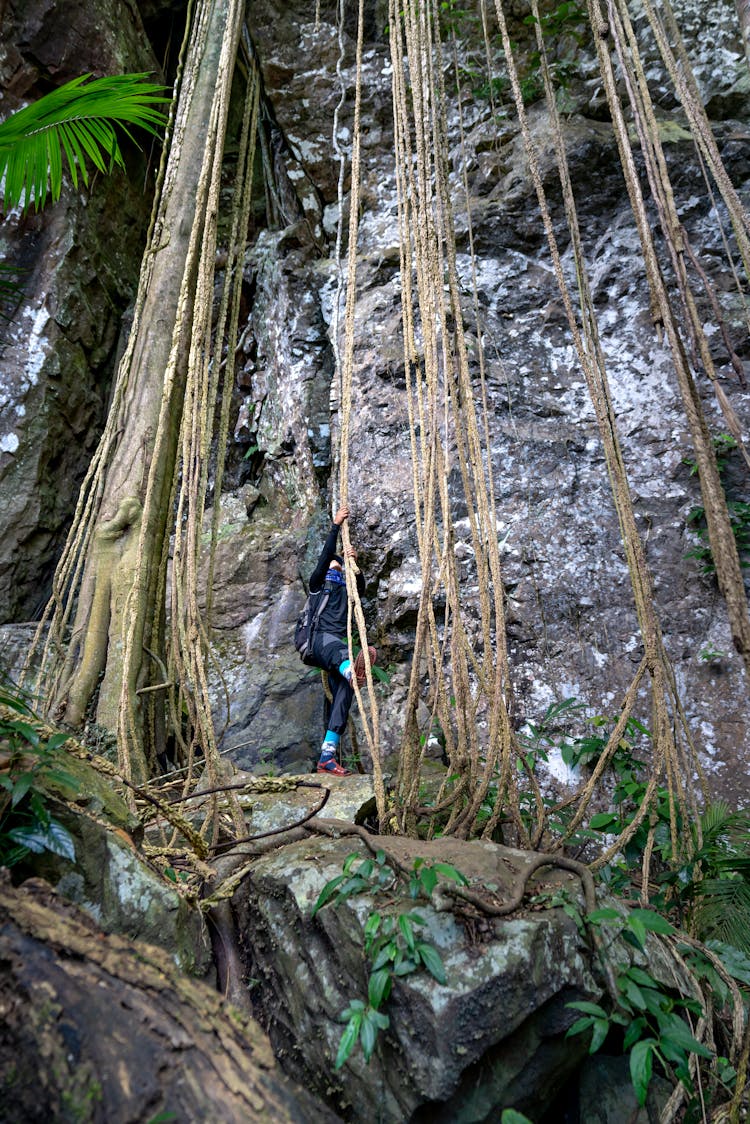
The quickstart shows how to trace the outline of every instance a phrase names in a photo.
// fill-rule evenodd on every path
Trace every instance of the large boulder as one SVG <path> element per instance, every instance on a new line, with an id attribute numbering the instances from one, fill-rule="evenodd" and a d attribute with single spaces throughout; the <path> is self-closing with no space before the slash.
<path id="1" fill-rule="evenodd" d="M 359 839 L 311 839 L 260 858 L 233 900 L 247 955 L 247 971 L 254 981 L 253 999 L 266 1024 L 277 1056 L 286 1068 L 353 1122 L 441 1121 L 452 1124 L 498 1120 L 501 1108 L 513 1106 L 535 1119 L 554 1104 L 555 1095 L 580 1062 L 587 1045 L 582 1036 L 566 1041 L 565 1032 L 578 1015 L 565 1005 L 572 1000 L 602 994 L 595 961 L 572 919 L 561 909 L 526 908 L 514 916 L 489 922 L 471 909 L 462 917 L 448 909 L 448 898 L 427 906 L 389 893 L 377 899 L 361 894 L 310 916 L 324 883 L 339 874 L 348 853 L 369 854 Z M 438 949 L 448 978 L 442 986 L 423 970 L 396 980 L 387 1008 L 390 1021 L 368 1066 L 357 1048 L 339 1075 L 332 1069 L 343 1027 L 339 1017 L 352 999 L 367 997 L 368 966 L 363 956 L 363 930 L 371 910 L 405 912 L 415 908 L 425 921 L 420 936 Z M 487 842 L 418 841 L 390 838 L 377 841 L 409 867 L 416 856 L 451 863 L 475 884 L 503 899 L 532 856 Z M 537 879 L 534 889 L 551 886 L 576 901 L 581 891 L 576 876 L 548 870 Z"/>

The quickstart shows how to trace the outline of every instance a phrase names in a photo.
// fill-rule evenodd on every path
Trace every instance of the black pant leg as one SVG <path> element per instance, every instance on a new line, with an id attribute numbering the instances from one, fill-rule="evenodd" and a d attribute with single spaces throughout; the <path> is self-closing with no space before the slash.
<path id="1" fill-rule="evenodd" d="M 345 732 L 348 716 L 354 696 L 354 689 L 339 671 L 340 664 L 348 658 L 348 647 L 346 643 L 329 634 L 322 634 L 313 638 L 312 653 L 314 665 L 327 672 L 332 699 L 329 704 L 327 698 L 324 713 L 327 730 L 340 734 Z"/>
<path id="2" fill-rule="evenodd" d="M 327 722 L 327 728 L 332 731 L 341 735 L 345 732 L 349 713 L 354 696 L 354 690 L 348 680 L 336 669 L 328 672 L 330 686 L 332 694 L 332 700 Z"/>

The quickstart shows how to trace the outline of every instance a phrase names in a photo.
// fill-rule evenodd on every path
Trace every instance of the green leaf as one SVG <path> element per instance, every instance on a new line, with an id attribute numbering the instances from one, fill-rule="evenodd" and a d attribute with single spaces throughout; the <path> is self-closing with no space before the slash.
<path id="1" fill-rule="evenodd" d="M 398 977 L 402 977 L 412 973 L 417 969 L 418 965 L 417 961 L 409 957 L 401 960 L 394 966 L 394 974 Z"/>
<path id="2" fill-rule="evenodd" d="M 632 966 L 623 974 L 644 987 L 649 987 L 653 988 L 658 986 L 652 976 L 643 970 L 636 966 Z"/>
<path id="3" fill-rule="evenodd" d="M 609 921 L 622 920 L 622 915 L 616 910 L 612 908 L 601 908 L 593 911 L 585 917 L 587 921 L 594 924 L 598 924 L 604 921 Z"/>
<path id="4" fill-rule="evenodd" d="M 602 1007 L 589 1001 L 573 1001 L 565 1004 L 567 1008 L 574 1009 L 593 1016 L 597 1018 L 607 1018 L 607 1014 Z"/>
<path id="5" fill-rule="evenodd" d="M 337 1070 L 343 1066 L 350 1055 L 359 1037 L 362 1025 L 363 1017 L 363 1011 L 357 1011 L 351 1017 L 342 1035 L 336 1057 L 334 1068 Z"/>
<path id="6" fill-rule="evenodd" d="M 394 941 L 388 941 L 379 951 L 374 959 L 372 969 L 376 971 L 383 967 L 388 963 L 393 962 L 396 958 L 398 949 Z"/>
<path id="7" fill-rule="evenodd" d="M 607 1036 L 609 1029 L 609 1025 L 608 1021 L 596 1019 L 593 1023 L 593 1030 L 591 1042 L 589 1048 L 589 1054 L 591 1055 L 597 1052 L 604 1042 Z"/>
<path id="8" fill-rule="evenodd" d="M 438 881 L 438 877 L 436 872 L 433 867 L 426 867 L 419 873 L 419 881 L 423 892 L 429 899 Z"/>
<path id="9" fill-rule="evenodd" d="M 382 968 L 372 972 L 369 978 L 368 989 L 368 999 L 370 1006 L 377 1011 L 390 994 L 392 983 L 391 972 L 386 968 Z"/>
<path id="10" fill-rule="evenodd" d="M 46 849 L 51 852 L 74 862 L 76 857 L 74 842 L 70 834 L 62 824 L 52 818 L 48 825 L 46 833 Z"/>
<path id="11" fill-rule="evenodd" d="M 647 1007 L 644 999 L 643 994 L 637 984 L 632 980 L 622 976 L 619 981 L 620 989 L 624 997 L 628 1000 L 631 1005 L 639 1010 L 643 1010 Z"/>
<path id="12" fill-rule="evenodd" d="M 348 875 L 351 871 L 354 862 L 360 857 L 358 852 L 354 851 L 347 854 L 342 865 L 342 870 L 345 875 Z"/>
<path id="13" fill-rule="evenodd" d="M 3 688 L 0 688 L 0 702 L 19 713 L 26 715 L 30 714 L 29 708 L 25 701 L 17 695 Z M 14 271 L 14 267 L 4 266 L 3 269 L 10 269 Z"/>
<path id="14" fill-rule="evenodd" d="M 600 831 L 606 830 L 618 824 L 618 816 L 614 813 L 597 813 L 589 820 L 589 826 L 595 830 Z"/>
<path id="15" fill-rule="evenodd" d="M 74 842 L 68 831 L 57 821 L 51 819 L 46 823 L 38 820 L 31 824 L 23 825 L 12 829 L 6 834 L 16 843 L 35 853 L 42 853 L 46 851 L 59 855 L 71 861 L 75 861 L 75 853 Z"/>
<path id="16" fill-rule="evenodd" d="M 646 931 L 645 927 L 639 918 L 630 914 L 627 919 L 626 922 L 630 931 L 623 934 L 625 940 L 629 935 L 635 940 L 637 947 L 641 950 L 645 949 Z"/>
<path id="17" fill-rule="evenodd" d="M 49 837 L 48 827 L 41 823 L 37 822 L 33 824 L 24 825 L 11 829 L 7 834 L 10 839 L 34 853 L 39 854 L 51 849 L 48 845 Z"/>
<path id="18" fill-rule="evenodd" d="M 678 1015 L 672 1014 L 664 1017 L 660 1022 L 660 1033 L 663 1046 L 668 1042 L 685 1051 L 693 1053 L 705 1058 L 710 1058 L 714 1056 L 711 1050 L 694 1038 L 685 1022 Z"/>
<path id="19" fill-rule="evenodd" d="M 630 921 L 634 918 L 640 922 L 644 929 L 661 934 L 672 934 L 676 931 L 673 925 L 669 921 L 659 914 L 652 910 L 644 909 L 631 909 L 629 915 Z"/>
<path id="20" fill-rule="evenodd" d="M 570 1037 L 582 1033 L 590 1028 L 596 1020 L 591 1016 L 583 1016 L 575 1021 L 567 1031 L 565 1038 Z"/>
<path id="21" fill-rule="evenodd" d="M 646 1010 L 660 1019 L 664 1012 L 665 1006 L 671 1003 L 671 999 L 662 992 L 652 988 L 641 988 L 641 994 L 643 998 Z"/>
<path id="22" fill-rule="evenodd" d="M 627 1053 L 633 1045 L 641 1037 L 642 1033 L 646 1026 L 646 1022 L 645 1018 L 639 1016 L 638 1018 L 631 1021 L 626 1030 L 623 1041 L 623 1052 Z"/>
<path id="23" fill-rule="evenodd" d="M 750 958 L 742 951 L 727 943 L 716 940 L 706 941 L 706 946 L 718 956 L 731 976 L 738 981 L 750 987 Z"/>
<path id="24" fill-rule="evenodd" d="M 398 920 L 398 925 L 404 940 L 410 952 L 413 952 L 415 947 L 415 936 L 411 920 L 406 914 L 400 914 Z"/>
<path id="25" fill-rule="evenodd" d="M 512 1108 L 508 1108 L 503 1110 L 501 1117 L 501 1124 L 533 1124 L 524 1114 Z"/>
<path id="26" fill-rule="evenodd" d="M 370 883 L 357 872 L 353 875 L 345 879 L 338 891 L 339 895 L 342 899 L 348 897 L 353 896 L 370 888 Z"/>
<path id="27" fill-rule="evenodd" d="M 359 999 L 353 999 L 339 1017 L 342 1021 L 346 1021 L 352 1017 L 357 1012 L 363 1013 L 365 1009 L 365 1004 L 363 1000 Z"/>
<path id="28" fill-rule="evenodd" d="M 444 966 L 441 957 L 435 948 L 431 945 L 424 942 L 418 942 L 416 945 L 416 951 L 424 966 L 437 982 L 444 985 L 447 983 L 447 979 Z"/>
<path id="29" fill-rule="evenodd" d="M 653 1064 L 653 1053 L 656 1043 L 652 1038 L 638 1041 L 633 1047 L 630 1054 L 630 1069 L 631 1079 L 638 1103 L 642 1107 L 645 1103 L 652 1074 Z"/>
<path id="30" fill-rule="evenodd" d="M 14 808 L 18 806 L 30 790 L 34 781 L 34 774 L 30 773 L 24 773 L 17 777 L 14 782 L 11 799 L 11 806 Z"/>
<path id="31" fill-rule="evenodd" d="M 13 727 L 14 732 L 35 748 L 39 749 L 40 738 L 39 733 L 31 726 L 26 723 L 14 721 Z"/>
<path id="32" fill-rule="evenodd" d="M 339 887 L 346 879 L 346 874 L 341 874 L 328 881 L 324 886 L 319 895 L 311 914 L 313 918 L 319 910 L 323 908 L 334 895 Z"/>
<path id="33" fill-rule="evenodd" d="M 369 1010 L 364 1013 L 361 1029 L 361 1043 L 365 1060 L 368 1063 L 375 1047 L 378 1030 L 378 1026 L 371 1017 L 373 1013 Z"/>
<path id="34" fill-rule="evenodd" d="M 380 926 L 381 920 L 381 915 L 377 912 L 373 912 L 369 914 L 364 927 L 364 937 L 366 942 L 370 941 L 376 936 Z"/>
<path id="35" fill-rule="evenodd" d="M 440 875 L 461 885 L 468 885 L 468 879 L 452 865 L 441 862 L 437 862 L 433 864 L 433 869 Z"/>

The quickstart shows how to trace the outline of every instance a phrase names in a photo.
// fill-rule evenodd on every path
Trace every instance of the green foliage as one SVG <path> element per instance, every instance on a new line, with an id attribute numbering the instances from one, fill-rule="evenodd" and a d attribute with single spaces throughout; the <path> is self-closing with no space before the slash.
<path id="1" fill-rule="evenodd" d="M 558 889 L 549 891 L 542 891 L 532 897 L 532 901 L 548 909 L 559 908 L 574 922 L 580 933 L 585 933 L 585 926 L 583 917 L 576 901 L 570 891 L 563 887 Z"/>
<path id="2" fill-rule="evenodd" d="M 78 786 L 76 779 L 61 767 L 67 735 L 59 732 L 47 739 L 42 737 L 30 720 L 34 716 L 26 703 L 16 692 L 0 687 L 0 704 L 10 709 L 18 717 L 0 717 L 0 865 L 8 867 L 15 865 L 31 853 L 51 852 L 74 862 L 75 854 L 73 841 L 67 830 L 50 815 L 42 786 L 50 780 L 75 792 Z"/>
<path id="3" fill-rule="evenodd" d="M 699 657 L 702 662 L 713 664 L 719 664 L 722 660 L 727 658 L 727 652 L 716 648 L 710 639 L 705 646 L 700 650 Z"/>
<path id="4" fill-rule="evenodd" d="M 533 773 L 541 762 L 547 762 L 551 753 L 556 750 L 565 764 L 572 768 L 594 766 L 605 749 L 619 717 L 615 715 L 586 715 L 587 705 L 571 697 L 550 704 L 537 724 L 528 720 L 518 736 L 524 755 L 518 763 L 519 771 Z M 609 759 L 609 766 L 616 779 L 613 797 L 614 811 L 592 815 L 588 824 L 581 825 L 570 838 L 571 846 L 583 845 L 590 841 L 601 840 L 602 835 L 621 831 L 633 818 L 647 785 L 646 768 L 637 756 L 638 751 L 646 747 L 651 736 L 647 728 L 632 716 L 626 723 L 624 732 Z M 669 843 L 669 794 L 660 790 L 658 808 L 660 823 L 658 830 L 659 842 L 665 846 Z M 548 818 L 548 826 L 553 832 L 564 834 L 575 810 L 574 806 L 559 808 L 554 807 Z M 535 799 L 532 790 L 520 792 L 522 814 L 530 826 L 535 816 Z M 648 832 L 648 825 L 641 825 L 632 843 L 625 848 L 628 857 L 641 854 Z M 587 729 L 578 734 L 568 732 L 571 721 L 582 722 Z M 486 809 L 489 815 L 491 795 Z"/>
<path id="5" fill-rule="evenodd" d="M 25 212 L 33 203 L 36 210 L 45 205 L 48 193 L 54 203 L 60 196 L 64 157 L 74 186 L 78 187 L 79 177 L 85 186 L 89 181 L 88 164 L 105 173 L 124 164 L 114 125 L 132 139 L 129 127 L 139 127 L 156 136 L 166 120 L 159 106 L 170 99 L 162 93 L 164 87 L 148 82 L 146 74 L 127 74 L 90 80 L 90 74 L 79 77 L 8 117 L 0 126 L 0 183 L 4 176 L 3 205 L 6 211 L 22 203 Z"/>
<path id="6" fill-rule="evenodd" d="M 624 1028 L 623 1049 L 630 1057 L 630 1075 L 639 1105 L 645 1104 L 655 1061 L 685 1085 L 689 1092 L 694 1091 L 689 1065 L 691 1055 L 713 1060 L 713 1052 L 694 1037 L 683 1015 L 701 1015 L 701 1006 L 694 1000 L 674 995 L 648 972 L 636 965 L 622 966 L 616 974 L 617 1000 L 613 1010 L 606 1010 L 598 1004 L 587 1001 L 572 1002 L 566 1005 L 582 1014 L 568 1030 L 568 1036 L 591 1032 L 589 1054 L 601 1049 L 613 1026 Z M 665 918 L 651 910 L 633 909 L 623 916 L 615 909 L 599 909 L 589 915 L 587 921 L 593 925 L 618 923 L 621 937 L 640 951 L 645 951 L 647 933 L 674 934 L 674 927 Z"/>
<path id="7" fill-rule="evenodd" d="M 539 24 L 544 39 L 550 76 L 553 85 L 561 89 L 567 88 L 578 72 L 578 52 L 590 34 L 586 10 L 571 0 L 564 0 L 558 6 L 540 15 Z M 541 53 L 535 49 L 524 53 L 515 41 L 511 46 L 518 66 L 520 91 L 524 105 L 530 105 L 544 96 L 544 87 Z M 501 72 L 490 78 L 483 78 L 478 70 L 474 71 L 464 68 L 463 77 L 473 79 L 472 92 L 476 98 L 489 99 L 501 104 L 508 100 L 510 84 L 507 74 Z M 530 14 L 522 22 L 532 29 L 537 21 Z"/>
<path id="8" fill-rule="evenodd" d="M 338 1048 L 335 1064 L 337 1070 L 343 1066 L 359 1041 L 366 1063 L 376 1048 L 378 1032 L 389 1027 L 389 1018 L 381 1011 L 391 994 L 394 980 L 424 969 L 440 984 L 446 984 L 445 969 L 439 954 L 433 945 L 419 936 L 425 922 L 419 913 L 409 909 L 388 913 L 370 910 L 364 925 L 364 954 L 369 966 L 367 1000 L 353 999 L 339 1017 L 346 1024 Z M 389 866 L 385 852 L 379 849 L 374 858 L 361 859 L 357 864 L 357 853 L 350 853 L 345 859 L 341 874 L 328 881 L 321 891 L 311 913 L 313 917 L 327 905 L 335 906 L 349 897 L 366 892 L 374 896 L 388 892 L 389 899 L 404 894 L 400 873 Z M 421 896 L 428 900 L 441 877 L 458 884 L 467 884 L 466 878 L 452 865 L 440 862 L 430 863 L 416 857 L 408 877 L 408 895 L 413 900 Z"/>
<path id="9" fill-rule="evenodd" d="M 384 889 L 389 889 L 395 885 L 397 876 L 388 864 L 384 850 L 378 850 L 374 859 L 370 858 L 362 859 L 355 868 L 354 864 L 359 856 L 356 852 L 351 852 L 345 859 L 341 874 L 328 881 L 323 888 L 312 911 L 312 918 L 327 904 L 337 905 L 350 896 L 367 892 L 375 894 Z"/>
<path id="10" fill-rule="evenodd" d="M 750 815 L 747 811 L 733 812 L 725 801 L 716 801 L 705 809 L 700 820 L 700 832 L 697 825 L 693 828 L 694 848 L 689 860 L 668 880 L 687 912 L 690 930 L 702 941 L 715 940 L 750 954 L 750 856 L 747 849 L 750 836 Z"/>
<path id="11" fill-rule="evenodd" d="M 412 899 L 416 899 L 421 896 L 429 899 L 441 876 L 460 885 L 467 885 L 468 881 L 463 874 L 450 864 L 439 862 L 429 863 L 420 857 L 414 860 L 409 885 L 409 892 Z"/>
<path id="12" fill-rule="evenodd" d="M 706 947 L 716 954 L 721 960 L 724 966 L 731 976 L 746 989 L 750 989 L 750 957 L 740 950 L 722 942 L 713 940 L 706 941 Z"/>
<path id="13" fill-rule="evenodd" d="M 713 445 L 719 474 L 725 493 L 731 527 L 736 543 L 741 565 L 744 569 L 750 566 L 750 504 L 743 500 L 732 498 L 728 493 L 727 475 L 733 454 L 737 451 L 737 441 L 730 435 L 725 433 L 713 438 Z M 686 525 L 698 538 L 699 544 L 685 554 L 685 557 L 697 559 L 701 564 L 701 573 L 708 575 L 715 574 L 716 567 L 708 540 L 708 530 L 704 507 L 700 505 L 692 507 L 686 518 Z M 698 470 L 696 462 L 691 459 L 686 459 L 682 462 L 690 468 L 690 475 L 695 475 Z"/>

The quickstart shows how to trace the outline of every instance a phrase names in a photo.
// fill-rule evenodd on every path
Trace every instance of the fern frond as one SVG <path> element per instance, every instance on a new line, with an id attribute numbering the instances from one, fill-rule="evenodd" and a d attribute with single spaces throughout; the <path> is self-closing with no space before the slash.
<path id="1" fill-rule="evenodd" d="M 32 203 L 37 210 L 46 203 L 48 193 L 53 201 L 59 198 L 62 185 L 63 156 L 75 187 L 79 176 L 84 184 L 88 183 L 88 163 L 104 173 L 123 163 L 114 125 L 132 139 L 130 127 L 137 127 L 156 135 L 166 119 L 159 105 L 169 101 L 162 86 L 149 82 L 146 74 L 127 74 L 90 80 L 90 74 L 75 79 L 7 118 L 0 126 L 0 180 L 5 211 L 21 204 L 25 212 Z"/>

